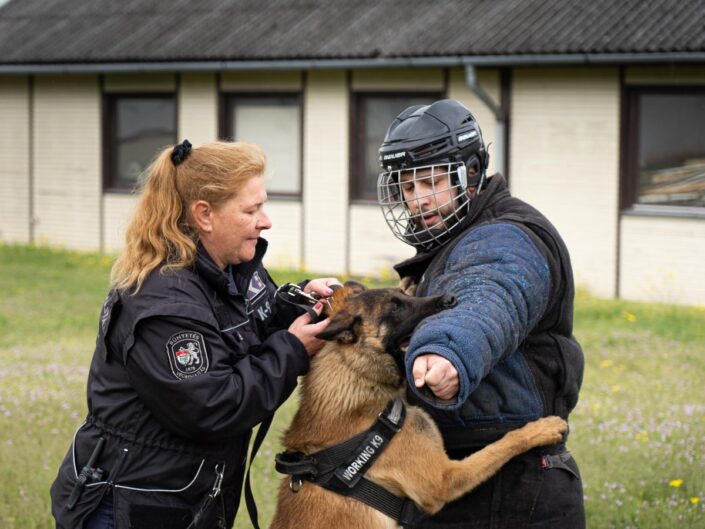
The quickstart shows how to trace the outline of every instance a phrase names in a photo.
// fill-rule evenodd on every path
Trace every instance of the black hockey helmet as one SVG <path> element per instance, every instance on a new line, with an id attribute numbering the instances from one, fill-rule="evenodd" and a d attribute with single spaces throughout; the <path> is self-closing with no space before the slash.
<path id="1" fill-rule="evenodd" d="M 389 127 L 379 151 L 379 159 L 382 172 L 443 163 L 463 162 L 466 168 L 475 167 L 476 173 L 475 182 L 470 181 L 467 185 L 477 185 L 484 178 L 489 159 L 479 125 L 470 111 L 456 100 L 444 99 L 429 105 L 418 105 L 407 108 L 396 117 Z"/>
<path id="2" fill-rule="evenodd" d="M 467 213 L 471 199 L 468 187 L 475 187 L 474 197 L 484 186 L 489 158 L 477 121 L 467 108 L 455 100 L 447 99 L 428 105 L 412 106 L 400 113 L 390 125 L 379 151 L 379 159 L 382 172 L 379 176 L 377 186 L 379 202 L 388 225 L 397 238 L 423 251 L 447 243 L 459 228 Z M 415 198 L 403 197 L 402 181 L 431 190 L 423 195 L 415 194 Z M 416 204 L 423 201 L 437 211 L 436 221 L 428 225 L 428 209 L 422 211 L 410 206 L 407 200 Z"/>

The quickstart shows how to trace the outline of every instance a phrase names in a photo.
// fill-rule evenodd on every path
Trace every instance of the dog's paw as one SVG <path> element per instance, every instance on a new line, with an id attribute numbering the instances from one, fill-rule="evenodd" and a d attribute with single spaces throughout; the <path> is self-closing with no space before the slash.
<path id="1" fill-rule="evenodd" d="M 541 418 L 526 425 L 518 431 L 523 431 L 532 447 L 548 445 L 559 443 L 568 429 L 568 425 L 566 421 L 556 416 L 550 416 Z"/>

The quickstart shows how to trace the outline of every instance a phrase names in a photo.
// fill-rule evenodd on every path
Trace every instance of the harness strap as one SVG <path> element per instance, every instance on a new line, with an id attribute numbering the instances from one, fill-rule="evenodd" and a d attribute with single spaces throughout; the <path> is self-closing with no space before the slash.
<path id="1" fill-rule="evenodd" d="M 372 507 L 402 524 L 410 523 L 424 514 L 410 499 L 398 497 L 387 490 L 363 477 L 405 422 L 406 410 L 403 400 L 398 398 L 388 404 L 369 429 L 343 442 L 307 456 L 299 452 L 277 454 L 275 467 L 278 472 L 292 476 L 292 483 L 296 481 L 308 481 L 341 495 L 351 497 Z M 298 491 L 292 486 L 292 491 Z"/>

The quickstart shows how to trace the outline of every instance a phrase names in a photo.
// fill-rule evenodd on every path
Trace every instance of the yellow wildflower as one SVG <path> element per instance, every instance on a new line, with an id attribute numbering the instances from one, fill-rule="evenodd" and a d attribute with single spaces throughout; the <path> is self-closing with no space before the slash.
<path id="1" fill-rule="evenodd" d="M 690 500 L 691 504 L 695 505 L 699 503 L 700 499 L 699 497 L 691 497 Z"/>
<path id="2" fill-rule="evenodd" d="M 613 360 L 609 359 L 604 359 L 606 360 L 602 360 L 600 364 L 600 368 L 606 368 L 610 367 L 614 364 Z"/>
<path id="3" fill-rule="evenodd" d="M 623 315 L 629 322 L 633 323 L 637 321 L 637 319 L 636 315 L 630 312 L 624 310 Z"/>
<path id="4" fill-rule="evenodd" d="M 669 486 L 677 488 L 681 486 L 683 484 L 683 480 L 679 479 L 674 479 L 669 482 Z"/>
<path id="5" fill-rule="evenodd" d="M 613 393 L 619 392 L 621 389 L 622 388 L 618 385 L 613 385 L 611 389 Z"/>

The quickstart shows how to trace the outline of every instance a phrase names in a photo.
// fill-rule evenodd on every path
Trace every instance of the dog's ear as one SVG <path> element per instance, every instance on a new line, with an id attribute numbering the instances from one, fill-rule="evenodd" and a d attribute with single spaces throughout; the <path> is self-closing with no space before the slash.
<path id="1" fill-rule="evenodd" d="M 337 340 L 338 342 L 348 344 L 356 342 L 358 338 L 358 328 L 360 321 L 359 316 L 354 316 L 346 311 L 340 311 L 334 315 L 326 328 L 320 333 L 316 335 L 316 338 L 324 340 Z"/>
<path id="2" fill-rule="evenodd" d="M 363 284 L 353 280 L 345 281 L 344 286 L 350 290 L 351 294 L 355 295 L 367 290 L 367 287 Z"/>

